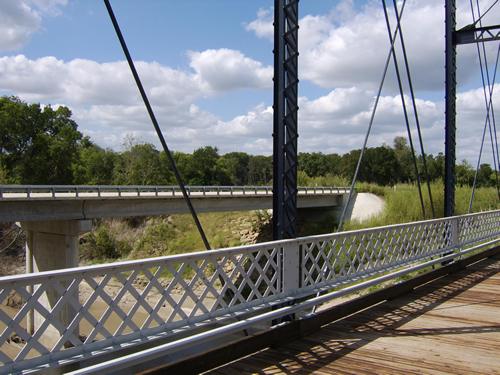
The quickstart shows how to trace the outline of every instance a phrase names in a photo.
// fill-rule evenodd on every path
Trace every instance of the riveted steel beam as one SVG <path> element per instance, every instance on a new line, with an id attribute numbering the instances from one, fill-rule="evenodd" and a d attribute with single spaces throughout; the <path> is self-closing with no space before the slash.
<path id="1" fill-rule="evenodd" d="M 273 235 L 274 239 L 292 238 L 296 237 L 297 215 L 297 164 L 298 154 L 297 150 L 298 128 L 298 10 L 299 0 L 275 0 L 274 37 L 274 88 L 273 151 Z"/>
<path id="2" fill-rule="evenodd" d="M 456 74 L 457 67 L 456 64 L 456 46 L 454 39 L 456 24 L 456 0 L 446 0 L 445 3 L 445 66 L 445 129 L 445 181 L 444 216 L 454 216 L 455 196 L 455 186 L 456 176 L 455 172 L 456 156 Z"/>
<path id="3" fill-rule="evenodd" d="M 456 45 L 476 43 L 480 43 L 490 41 L 500 40 L 500 25 L 496 25 L 476 28 L 472 24 L 461 29 L 456 31 L 454 37 L 454 41 Z"/>

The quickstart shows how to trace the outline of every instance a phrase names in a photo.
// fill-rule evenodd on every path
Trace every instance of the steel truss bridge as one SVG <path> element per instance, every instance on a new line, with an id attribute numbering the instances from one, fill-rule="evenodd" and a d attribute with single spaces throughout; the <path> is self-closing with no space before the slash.
<path id="1" fill-rule="evenodd" d="M 497 256 L 500 248 L 500 210 L 458 216 L 454 216 L 456 105 L 456 50 L 458 45 L 499 40 L 498 26 L 477 26 L 481 18 L 468 27 L 456 31 L 456 0 L 446 0 L 446 113 L 445 218 L 302 238 L 296 238 L 297 196 L 298 28 L 299 0 L 275 0 L 274 123 L 273 185 L 274 241 L 255 245 L 100 265 L 44 271 L 0 278 L 0 373 L 24 373 L 48 370 L 71 372 L 75 374 L 132 373 L 173 365 L 221 350 L 225 362 L 238 358 L 230 355 L 232 343 L 239 340 L 245 346 L 251 339 L 254 346 L 238 350 L 240 356 L 248 355 L 274 341 L 283 328 L 291 327 L 300 331 L 301 325 L 327 323 L 343 315 L 332 307 L 328 320 L 318 307 L 343 296 L 373 287 L 383 288 L 387 282 L 414 276 L 416 272 L 427 272 L 422 276 L 396 286 L 404 291 L 412 290 L 417 279 L 424 283 L 454 267 L 488 256 Z M 190 193 L 182 181 L 162 134 L 108 0 L 104 1 L 140 92 L 167 156 L 171 158 L 180 191 L 193 215 L 208 249 L 210 248 L 189 199 Z M 391 286 L 377 292 L 365 302 L 354 303 L 358 309 L 340 307 L 345 315 L 388 299 L 394 294 Z M 395 37 L 388 22 L 392 56 L 397 65 L 394 44 L 398 30 L 403 44 L 399 13 L 396 13 L 397 24 Z M 78 234 L 81 229 L 68 226 L 61 235 L 61 244 L 71 248 L 67 236 Z M 53 188 L 43 193 L 55 199 L 60 192 Z M 35 199 L 27 186 L 25 199 Z M 82 193 L 76 189 L 70 193 L 76 195 Z M 106 194 L 98 190 L 91 194 Z M 220 191 L 214 194 L 232 194 Z"/>
<path id="2" fill-rule="evenodd" d="M 317 313 L 315 307 L 342 296 L 451 261 L 500 245 L 500 210 L 481 213 L 361 230 L 277 241 L 248 246 L 36 273 L 0 278 L 0 302 L 4 308 L 0 309 L 0 360 L 3 364 L 0 373 L 15 373 L 38 370 L 53 366 L 76 374 L 129 373 L 150 368 L 153 364 L 174 362 L 231 342 L 242 332 L 248 334 L 270 330 L 271 324 L 310 317 Z M 31 313 L 38 325 L 34 333 L 26 324 Z M 16 295 L 20 297 L 15 304 L 8 302 Z"/>

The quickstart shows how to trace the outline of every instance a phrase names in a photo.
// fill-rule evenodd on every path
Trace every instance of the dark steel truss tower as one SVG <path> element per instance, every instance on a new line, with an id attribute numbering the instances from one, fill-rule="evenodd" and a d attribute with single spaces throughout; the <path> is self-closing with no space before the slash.
<path id="1" fill-rule="evenodd" d="M 299 0 L 275 0 L 274 33 L 274 91 L 273 146 L 273 236 L 275 240 L 296 237 L 297 211 L 297 158 L 298 118 L 298 14 Z"/>
<path id="2" fill-rule="evenodd" d="M 456 178 L 455 174 L 456 154 L 456 69 L 456 45 L 454 37 L 456 26 L 456 0 L 446 0 L 445 7 L 445 70 L 446 79 L 445 80 L 445 182 L 444 217 L 454 216 L 455 196 L 455 182 Z"/>
<path id="3" fill-rule="evenodd" d="M 446 71 L 445 94 L 446 105 L 445 124 L 445 186 L 444 217 L 455 215 L 455 190 L 456 176 L 455 172 L 456 152 L 456 88 L 457 84 L 456 77 L 457 66 L 456 59 L 458 45 L 476 43 L 481 43 L 500 40 L 500 25 L 495 25 L 477 28 L 475 24 L 469 25 L 459 30 L 456 30 L 456 0 L 445 0 L 445 35 L 446 43 L 445 56 L 446 62 L 445 67 Z"/>

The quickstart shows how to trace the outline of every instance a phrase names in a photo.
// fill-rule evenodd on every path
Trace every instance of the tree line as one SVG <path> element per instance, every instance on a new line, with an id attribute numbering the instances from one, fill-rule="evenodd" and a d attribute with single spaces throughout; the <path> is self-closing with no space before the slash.
<path id="1" fill-rule="evenodd" d="M 175 185 L 176 183 L 165 153 L 149 143 L 139 143 L 129 139 L 122 152 L 102 148 L 80 132 L 69 108 L 63 106 L 56 108 L 26 103 L 15 97 L 0 97 L 0 184 L 77 184 L 100 185 Z M 182 176 L 188 185 L 268 185 L 272 183 L 272 157 L 236 152 L 220 154 L 216 147 L 208 146 L 196 149 L 192 153 L 174 152 L 173 155 Z M 416 182 L 416 177 L 411 152 L 404 137 L 396 137 L 392 145 L 385 145 L 367 149 L 360 170 L 359 181 L 388 185 L 404 182 Z M 315 177 L 340 176 L 347 181 L 352 178 L 361 150 L 354 150 L 345 154 L 299 153 L 298 164 L 299 183 Z M 436 156 L 426 155 L 430 180 L 444 179 L 444 156 L 440 153 Z M 472 185 L 475 171 L 469 163 L 463 161 L 457 165 L 457 184 L 462 185 Z M 495 186 L 496 174 L 489 164 L 481 164 L 478 174 L 478 186 Z M 421 171 L 423 166 L 421 155 L 417 162 Z"/>

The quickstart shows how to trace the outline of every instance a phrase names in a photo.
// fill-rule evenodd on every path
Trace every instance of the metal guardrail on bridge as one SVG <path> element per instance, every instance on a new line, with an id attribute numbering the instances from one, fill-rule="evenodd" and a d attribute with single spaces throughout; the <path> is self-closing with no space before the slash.
<path id="1" fill-rule="evenodd" d="M 175 350 L 212 337 L 240 331 L 259 322 L 267 321 L 310 308 L 342 294 L 372 285 L 445 260 L 451 260 L 484 247 L 500 243 L 500 210 L 482 213 L 361 230 L 314 236 L 218 250 L 61 270 L 0 278 L 0 361 L 3 365 L 0 373 L 22 372 L 30 369 L 61 365 L 143 343 L 170 338 L 171 342 L 159 346 L 144 354 L 138 353 L 116 359 L 114 365 L 127 365 L 159 350 Z M 31 311 L 41 319 L 41 323 L 32 334 L 23 323 Z M 48 345 L 44 338 L 50 327 L 57 332 L 57 339 Z M 70 318 L 67 324 L 58 319 L 62 309 L 67 309 Z M 86 371 L 103 372 L 104 363 Z M 9 299 L 19 301 L 6 309 Z"/>
<path id="2" fill-rule="evenodd" d="M 0 185 L 0 200 L 15 199 L 42 199 L 95 198 L 140 197 L 144 198 L 153 197 L 182 197 L 181 189 L 177 186 L 159 186 L 127 185 L 121 186 L 103 185 Z M 263 195 L 268 196 L 272 195 L 272 187 L 268 186 L 185 186 L 189 196 L 230 196 Z M 343 187 L 298 187 L 298 195 L 323 194 L 343 194 L 349 192 L 349 188 Z"/>

